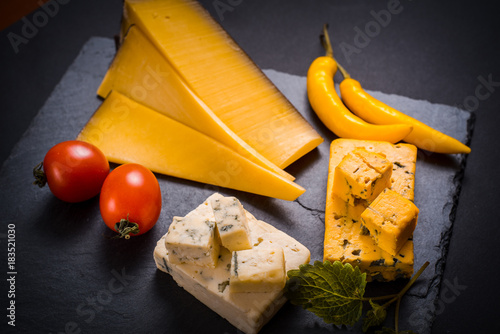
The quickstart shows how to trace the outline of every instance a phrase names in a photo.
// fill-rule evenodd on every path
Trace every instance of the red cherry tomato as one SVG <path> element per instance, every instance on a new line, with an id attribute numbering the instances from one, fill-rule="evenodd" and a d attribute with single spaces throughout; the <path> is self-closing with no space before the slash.
<path id="1" fill-rule="evenodd" d="M 132 235 L 139 235 L 144 233 L 151 229 L 156 223 L 160 215 L 162 203 L 160 186 L 155 176 L 150 170 L 139 164 L 129 163 L 120 166 L 116 168 L 109 174 L 104 183 L 101 191 L 100 200 L 100 207 L 101 215 L 106 225 L 111 229 L 119 233 L 118 237 L 123 237 L 128 238 Z"/>
<path id="2" fill-rule="evenodd" d="M 99 194 L 103 183 L 109 172 L 109 164 L 103 153 L 94 145 L 82 141 L 72 140 L 59 143 L 51 148 L 44 157 L 43 163 L 37 166 L 34 171 L 35 177 L 38 179 L 34 182 L 41 187 L 47 183 L 52 193 L 58 198 L 64 201 L 73 203 L 87 200 Z"/>

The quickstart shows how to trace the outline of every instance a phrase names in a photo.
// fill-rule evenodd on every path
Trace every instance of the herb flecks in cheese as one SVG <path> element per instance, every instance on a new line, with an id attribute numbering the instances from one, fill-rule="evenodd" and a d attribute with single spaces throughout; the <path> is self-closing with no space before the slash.
<path id="1" fill-rule="evenodd" d="M 194 211 L 183 217 L 174 217 L 165 239 L 165 245 L 169 252 L 169 258 L 170 262 L 180 264 L 184 263 L 213 268 L 217 265 L 220 250 L 220 246 L 217 239 L 216 229 L 216 225 L 212 209 L 208 204 L 202 204 Z"/>
<path id="2" fill-rule="evenodd" d="M 385 155 L 368 151 L 363 148 L 357 148 L 345 155 L 345 156 L 335 168 L 335 175 L 336 181 L 334 185 L 333 192 L 350 205 L 355 206 L 360 199 L 370 203 L 387 187 L 391 186 L 392 163 L 386 159 Z"/>
<path id="3" fill-rule="evenodd" d="M 224 291 L 229 284 L 229 280 L 225 281 L 224 281 L 218 284 L 218 288 L 220 293 L 224 293 Z"/>
<path id="4" fill-rule="evenodd" d="M 284 289 L 286 279 L 284 254 L 282 248 L 254 248 L 249 250 L 234 251 L 232 257 L 230 283 L 229 288 L 232 293 L 263 292 L 267 292 Z"/>
<path id="5" fill-rule="evenodd" d="M 252 244 L 249 235 L 248 225 L 244 209 L 238 199 L 234 197 L 220 197 L 212 200 L 211 205 L 213 209 L 215 219 L 222 245 L 223 246 L 231 251 L 243 250 L 252 248 Z"/>
<path id="6" fill-rule="evenodd" d="M 392 255 L 397 255 L 404 244 L 412 235 L 417 223 L 419 210 L 413 202 L 403 197 L 397 193 L 389 189 L 385 189 L 365 211 L 360 215 L 363 223 L 370 232 L 370 234 L 379 247 Z"/>

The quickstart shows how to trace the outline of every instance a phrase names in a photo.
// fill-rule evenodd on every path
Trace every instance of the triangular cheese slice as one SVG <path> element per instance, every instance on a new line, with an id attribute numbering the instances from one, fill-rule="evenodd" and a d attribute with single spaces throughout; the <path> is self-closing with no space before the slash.
<path id="1" fill-rule="evenodd" d="M 98 95 L 105 98 L 111 90 L 115 90 L 140 103 L 182 123 L 219 141 L 261 166 L 292 180 L 295 178 L 287 173 L 265 158 L 240 138 L 222 122 L 204 102 L 198 98 L 157 49 L 137 27 L 131 26 L 98 90 Z"/>
<path id="2" fill-rule="evenodd" d="M 323 140 L 312 127 L 224 30 L 197 1 L 190 0 L 126 0 L 122 25 L 122 33 L 132 25 L 136 25 L 142 30 L 186 81 L 193 90 L 220 119 L 243 140 L 280 168 L 284 168 L 319 145 Z"/>
<path id="3" fill-rule="evenodd" d="M 254 163 L 212 138 L 136 102 L 117 92 L 112 91 L 82 130 L 77 139 L 91 143 L 101 149 L 109 161 L 120 164 L 133 162 L 141 164 L 155 172 L 204 183 L 286 200 L 294 200 L 305 191 L 302 187 Z"/>

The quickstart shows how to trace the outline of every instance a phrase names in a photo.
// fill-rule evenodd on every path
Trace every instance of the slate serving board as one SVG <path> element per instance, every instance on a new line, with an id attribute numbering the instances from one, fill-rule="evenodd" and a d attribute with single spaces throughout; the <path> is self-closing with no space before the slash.
<path id="1" fill-rule="evenodd" d="M 308 105 L 305 78 L 269 70 L 264 71 L 326 140 L 319 147 L 286 169 L 308 190 L 297 201 L 289 202 L 206 185 L 157 174 L 162 189 L 163 207 L 159 221 L 153 230 L 142 236 L 127 241 L 108 239 L 113 234 L 101 221 L 97 197 L 84 203 L 70 204 L 57 200 L 47 188 L 41 190 L 32 185 L 32 168 L 42 160 L 47 150 L 58 142 L 74 139 L 101 102 L 95 92 L 115 53 L 114 42 L 110 39 L 94 37 L 88 41 L 18 143 L 0 171 L 0 192 L 2 228 L 0 238 L 2 245 L 7 241 L 7 224 L 14 224 L 16 246 L 15 283 L 16 327 L 6 326 L 7 332 L 76 333 L 100 333 L 109 332 L 132 333 L 240 333 L 236 329 L 178 286 L 169 276 L 156 269 L 152 255 L 156 242 L 167 230 L 174 215 L 185 215 L 215 191 L 237 197 L 252 214 L 293 236 L 310 249 L 312 261 L 321 260 L 323 255 L 324 212 L 330 141 L 337 138 L 324 127 Z M 419 223 L 414 235 L 416 270 L 427 260 L 431 264 L 401 303 L 400 329 L 413 329 L 421 333 L 430 333 L 437 298 L 466 157 L 459 155 L 442 155 L 419 151 L 417 166 L 415 202 L 420 209 Z M 470 113 L 456 108 L 377 92 L 369 93 L 389 104 L 466 143 L 470 140 L 473 121 Z M 260 333 L 296 333 L 361 332 L 360 327 L 338 329 L 296 306 L 287 303 Z M 406 283 L 398 281 L 393 283 L 369 283 L 367 293 L 375 295 L 397 291 Z M 7 256 L 2 256 L 2 268 L 7 268 Z M 388 318 L 386 325 L 393 326 Z"/>

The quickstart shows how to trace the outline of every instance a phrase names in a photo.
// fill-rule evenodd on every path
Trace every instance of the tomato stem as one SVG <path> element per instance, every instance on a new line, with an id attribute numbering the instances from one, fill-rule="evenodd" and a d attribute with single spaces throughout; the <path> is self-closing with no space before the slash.
<path id="1" fill-rule="evenodd" d="M 45 174 L 43 170 L 43 162 L 41 162 L 33 168 L 33 176 L 35 177 L 35 181 L 33 183 L 34 185 L 38 185 L 41 188 L 45 186 L 47 182 L 47 179 Z"/>
<path id="2" fill-rule="evenodd" d="M 130 222 L 129 219 L 128 214 L 126 219 L 121 219 L 119 223 L 118 221 L 115 225 L 115 229 L 118 233 L 119 234 L 113 238 L 121 238 L 130 239 L 130 234 L 138 234 L 139 232 L 139 226 L 138 224 L 134 222 Z"/>

